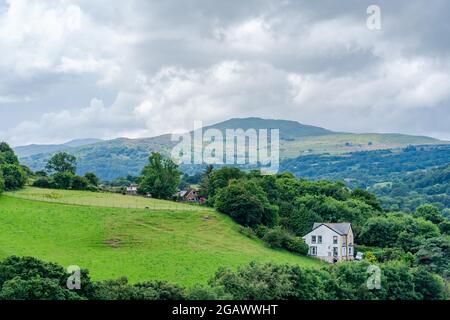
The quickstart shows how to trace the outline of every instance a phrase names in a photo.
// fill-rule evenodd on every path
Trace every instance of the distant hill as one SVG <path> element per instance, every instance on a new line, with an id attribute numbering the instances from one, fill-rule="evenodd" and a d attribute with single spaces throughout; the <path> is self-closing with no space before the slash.
<path id="1" fill-rule="evenodd" d="M 57 152 L 62 150 L 66 150 L 69 148 L 74 148 L 95 143 L 103 141 L 99 139 L 78 139 L 67 142 L 63 144 L 47 144 L 49 145 L 41 144 L 43 145 L 37 144 L 33 144 L 25 146 L 20 146 L 13 149 L 20 158 L 42 153 L 52 153 Z"/>
<path id="2" fill-rule="evenodd" d="M 244 130 L 253 129 L 259 130 L 260 129 L 280 129 L 280 139 L 287 140 L 292 140 L 304 137 L 321 136 L 334 134 L 335 132 L 322 128 L 308 125 L 301 124 L 295 121 L 285 120 L 271 120 L 253 117 L 249 118 L 235 118 L 209 126 L 204 128 L 206 129 L 213 128 L 218 129 L 223 132 L 227 129 L 237 129 L 239 128 Z"/>
<path id="3" fill-rule="evenodd" d="M 450 207 L 450 144 L 443 145 L 411 146 L 401 149 L 367 151 L 336 155 L 313 155 L 287 159 L 281 162 L 281 170 L 291 172 L 298 177 L 315 180 L 322 179 L 344 181 L 349 187 L 367 189 L 381 197 L 385 206 L 392 210 L 414 211 L 420 204 L 431 203 L 442 209 Z"/>
<path id="4" fill-rule="evenodd" d="M 328 154 L 340 154 L 358 151 L 367 151 L 385 149 L 401 148 L 411 145 L 425 145 L 442 144 L 443 142 L 434 138 L 396 134 L 358 134 L 334 132 L 323 128 L 306 125 L 294 121 L 282 120 L 275 120 L 256 118 L 243 118 L 241 119 L 232 119 L 206 127 L 203 129 L 213 128 L 220 129 L 224 134 L 226 129 L 271 129 L 276 128 L 280 130 L 280 157 L 284 159 L 295 158 L 302 155 Z M 142 168 L 147 162 L 148 156 L 151 151 L 156 151 L 168 156 L 176 143 L 171 140 L 171 135 L 162 135 L 157 137 L 136 139 L 123 138 L 105 141 L 95 141 L 77 146 L 65 144 L 61 145 L 32 148 L 31 146 L 16 148 L 22 163 L 34 170 L 42 169 L 53 153 L 65 150 L 75 155 L 78 160 L 78 171 L 82 174 L 89 171 L 94 172 L 105 180 L 109 180 L 130 174 L 135 175 L 139 174 Z"/>

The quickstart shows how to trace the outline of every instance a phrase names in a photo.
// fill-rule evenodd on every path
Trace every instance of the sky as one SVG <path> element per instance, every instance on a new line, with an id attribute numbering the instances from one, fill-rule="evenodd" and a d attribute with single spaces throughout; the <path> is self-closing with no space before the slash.
<path id="1" fill-rule="evenodd" d="M 275 119 L 288 119 L 337 131 L 358 132 L 396 132 L 450 139 L 450 2 L 445 0 L 423 1 L 418 0 L 386 1 L 232 0 L 222 1 L 200 0 L 131 1 L 87 0 L 0 0 L 0 138 L 15 146 L 33 143 L 58 143 L 80 138 L 148 137 L 171 132 L 180 132 L 192 129 L 195 121 L 202 121 L 207 125 L 231 118 L 254 116 Z M 380 29 L 369 28 L 366 21 L 374 16 L 366 11 L 371 4 L 380 8 Z"/>

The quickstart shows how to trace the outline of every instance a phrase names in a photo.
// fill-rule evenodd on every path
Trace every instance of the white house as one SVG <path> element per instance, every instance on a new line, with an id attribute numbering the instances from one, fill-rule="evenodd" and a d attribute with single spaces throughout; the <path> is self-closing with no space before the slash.
<path id="1" fill-rule="evenodd" d="M 350 260 L 354 260 L 354 238 L 351 223 L 314 223 L 312 231 L 311 231 L 303 237 L 304 241 L 309 245 L 309 255 L 314 256 L 328 262 L 332 263 L 340 261 Z"/>
<path id="2" fill-rule="evenodd" d="M 138 185 L 136 184 L 131 184 L 130 186 L 126 188 L 126 194 L 131 195 L 137 195 L 138 187 Z"/>

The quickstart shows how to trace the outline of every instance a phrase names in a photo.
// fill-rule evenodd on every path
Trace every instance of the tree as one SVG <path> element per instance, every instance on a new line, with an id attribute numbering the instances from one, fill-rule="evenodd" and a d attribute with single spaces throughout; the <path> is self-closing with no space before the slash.
<path id="1" fill-rule="evenodd" d="M 1 291 L 0 292 L 0 300 L 78 300 L 83 299 L 76 293 L 62 287 L 56 279 L 52 279 L 36 277 L 26 280 L 17 277 L 4 283 Z"/>
<path id="2" fill-rule="evenodd" d="M 5 188 L 3 174 L 0 166 L 0 195 L 4 190 L 4 186 Z"/>
<path id="3" fill-rule="evenodd" d="M 445 300 L 446 296 L 445 291 L 445 283 L 442 278 L 430 272 L 422 267 L 414 270 L 414 287 L 419 299 L 422 300 Z"/>
<path id="4" fill-rule="evenodd" d="M 419 247 L 415 255 L 417 264 L 425 267 L 429 270 L 440 274 L 447 278 L 450 277 L 450 236 L 442 236 L 438 237 L 425 240 Z"/>
<path id="5" fill-rule="evenodd" d="M 227 186 L 231 180 L 235 179 L 239 179 L 245 176 L 245 173 L 238 168 L 230 167 L 225 167 L 215 170 L 214 171 L 212 166 L 208 166 L 205 173 L 201 183 L 200 190 L 201 195 L 207 197 L 209 204 L 213 205 L 213 198 L 218 191 L 219 190 Z"/>
<path id="6" fill-rule="evenodd" d="M 251 180 L 233 180 L 229 185 L 219 190 L 214 200 L 214 205 L 218 211 L 227 214 L 240 224 L 252 227 L 261 224 L 271 227 L 276 225 L 278 222 L 278 207 L 270 204 L 263 189 Z"/>
<path id="7" fill-rule="evenodd" d="M 51 186 L 57 189 L 63 189 L 67 190 L 71 188 L 72 187 L 72 183 L 75 177 L 75 176 L 72 172 L 67 171 L 63 172 L 58 172 L 54 174 L 53 173 L 52 180 L 53 182 Z"/>
<path id="8" fill-rule="evenodd" d="M 87 178 L 79 176 L 74 176 L 72 179 L 71 188 L 75 190 L 84 190 L 88 189 L 89 185 L 89 181 Z"/>
<path id="9" fill-rule="evenodd" d="M 68 172 L 74 174 L 75 174 L 76 170 L 76 157 L 65 152 L 60 152 L 53 155 L 53 156 L 48 162 L 46 166 L 46 170 L 49 172 L 54 173 L 59 173 Z"/>
<path id="10" fill-rule="evenodd" d="M 42 188 L 51 188 L 51 184 L 52 186 L 50 179 L 46 177 L 41 177 L 39 178 L 33 182 L 33 186 L 35 187 Z"/>
<path id="11" fill-rule="evenodd" d="M 378 216 L 368 219 L 362 229 L 360 237 L 361 243 L 369 246 L 388 247 L 399 247 L 406 251 L 415 251 L 417 246 L 425 239 L 436 237 L 440 235 L 439 227 L 434 224 L 421 218 L 415 218 L 409 215 L 401 213 L 389 213 L 384 216 Z"/>
<path id="12" fill-rule="evenodd" d="M 416 217 L 420 217 L 426 220 L 430 221 L 435 224 L 438 224 L 444 221 L 444 218 L 437 208 L 431 205 L 427 204 L 418 207 L 414 215 Z"/>
<path id="13" fill-rule="evenodd" d="M 98 177 L 93 173 L 91 172 L 87 172 L 84 177 L 87 179 L 90 184 L 94 186 L 98 186 L 98 185 L 100 181 Z"/>
<path id="14" fill-rule="evenodd" d="M 355 189 L 352 193 L 352 197 L 359 199 L 363 201 L 369 205 L 374 209 L 378 211 L 382 211 L 381 203 L 380 202 L 376 197 L 375 195 L 371 193 L 366 190 L 357 188 L 359 189 Z"/>
<path id="15" fill-rule="evenodd" d="M 142 171 L 141 182 L 138 191 L 141 193 L 150 193 L 154 198 L 165 199 L 170 199 L 176 193 L 180 178 L 181 173 L 179 172 L 178 167 L 171 159 L 163 158 L 160 153 L 152 152 L 149 158 L 149 164 L 145 166 Z"/>
<path id="16" fill-rule="evenodd" d="M 0 146 L 0 165 L 9 164 L 13 164 L 18 165 L 19 163 L 18 159 L 13 150 L 7 143 L 1 141 Z"/>
<path id="17" fill-rule="evenodd" d="M 213 165 L 208 165 L 206 169 L 201 178 L 199 190 L 199 194 L 207 199 L 211 193 L 212 194 L 211 180 L 211 176 L 214 169 L 213 170 Z"/>
<path id="18" fill-rule="evenodd" d="M 1 169 L 3 174 L 4 186 L 5 190 L 14 190 L 22 188 L 25 184 L 27 179 L 26 175 L 22 168 L 18 165 L 14 164 L 5 164 L 1 166 Z"/>
<path id="19" fill-rule="evenodd" d="M 69 275 L 62 266 L 52 263 L 44 262 L 32 257 L 20 257 L 12 256 L 0 261 L 0 299 L 30 299 L 34 300 L 43 299 L 81 299 L 93 297 L 93 285 L 91 281 L 87 270 L 83 269 L 80 270 L 81 289 L 74 292 L 67 288 L 67 280 Z"/>

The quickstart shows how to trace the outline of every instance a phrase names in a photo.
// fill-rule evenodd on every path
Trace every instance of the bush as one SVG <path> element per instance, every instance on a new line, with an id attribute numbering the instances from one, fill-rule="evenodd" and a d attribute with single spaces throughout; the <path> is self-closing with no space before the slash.
<path id="1" fill-rule="evenodd" d="M 89 184 L 91 184 L 93 186 L 97 187 L 100 181 L 98 177 L 93 173 L 91 172 L 87 172 L 84 177 L 88 180 Z"/>
<path id="2" fill-rule="evenodd" d="M 75 190 L 84 190 L 88 189 L 89 185 L 89 180 L 84 177 L 78 176 L 74 176 L 72 180 L 71 188 Z"/>
<path id="3" fill-rule="evenodd" d="M 265 226 L 260 224 L 261 225 L 258 225 L 253 229 L 255 233 L 258 238 L 262 239 L 265 235 L 265 234 L 271 229 Z"/>
<path id="4" fill-rule="evenodd" d="M 83 299 L 77 293 L 62 287 L 57 280 L 45 278 L 36 277 L 26 280 L 17 277 L 5 282 L 0 293 L 0 300 L 78 300 Z"/>
<path id="5" fill-rule="evenodd" d="M 308 245 L 300 238 L 292 235 L 285 230 L 281 227 L 277 227 L 272 229 L 268 229 L 265 233 L 262 239 L 273 248 L 282 248 L 292 252 L 298 253 L 304 255 L 308 253 L 309 249 Z"/>
<path id="6" fill-rule="evenodd" d="M 5 188 L 4 183 L 3 175 L 2 172 L 0 167 L 0 195 L 4 190 L 4 186 Z"/>
<path id="7" fill-rule="evenodd" d="M 81 299 L 93 297 L 93 286 L 88 274 L 87 270 L 82 269 L 80 273 L 82 286 L 80 290 L 77 290 L 75 294 L 67 288 L 67 280 L 69 275 L 62 266 L 52 263 L 44 262 L 32 257 L 18 257 L 12 256 L 0 261 L 0 299 Z"/>
<path id="8" fill-rule="evenodd" d="M 245 236 L 251 239 L 253 239 L 257 238 L 257 236 L 253 229 L 249 227 L 246 227 L 240 226 L 239 232 Z"/>
<path id="9" fill-rule="evenodd" d="M 42 178 L 38 178 L 35 182 L 34 180 L 33 186 L 35 187 L 42 188 L 51 188 L 52 183 L 49 178 L 45 177 L 40 177 Z"/>
<path id="10" fill-rule="evenodd" d="M 285 231 L 280 228 L 282 227 L 277 227 L 272 229 L 271 229 L 264 235 L 263 239 L 270 247 L 275 248 L 283 248 L 285 243 L 287 239 L 287 235 Z"/>
<path id="11" fill-rule="evenodd" d="M 97 300 L 155 300 L 157 296 L 156 292 L 152 289 L 139 288 L 128 283 L 127 277 L 122 277 L 116 280 L 108 280 L 95 283 L 95 292 L 94 299 Z"/>
<path id="12" fill-rule="evenodd" d="M 52 187 L 56 188 L 57 189 L 66 189 L 66 190 L 71 188 L 73 179 L 74 179 L 74 175 L 70 172 L 56 172 L 52 177 L 53 183 Z"/>
<path id="13" fill-rule="evenodd" d="M 423 268 L 417 268 L 414 272 L 414 281 L 415 289 L 420 300 L 443 300 L 446 298 L 445 289 L 446 291 L 445 284 L 442 278 L 436 275 L 431 273 Z"/>
<path id="14" fill-rule="evenodd" d="M 151 282 L 147 282 L 134 285 L 140 289 L 150 289 L 154 291 L 156 300 L 181 300 L 185 299 L 185 294 L 183 288 L 177 285 L 169 283 L 165 281 L 155 281 Z"/>
<path id="15" fill-rule="evenodd" d="M 309 246 L 303 241 L 303 239 L 296 237 L 291 237 L 287 239 L 286 244 L 286 249 L 289 251 L 297 253 L 303 255 L 307 255 L 309 250 Z"/>
<path id="16" fill-rule="evenodd" d="M 197 284 L 188 290 L 187 299 L 190 300 L 231 300 L 233 297 L 229 294 L 225 293 L 225 289 L 224 288 L 220 286 L 216 287 L 212 287 L 200 285 Z"/>
<path id="17" fill-rule="evenodd" d="M 3 174 L 4 186 L 5 190 L 14 190 L 22 188 L 25 184 L 27 179 L 26 175 L 24 171 L 19 165 L 13 164 L 5 164 L 1 166 L 1 169 Z"/>

